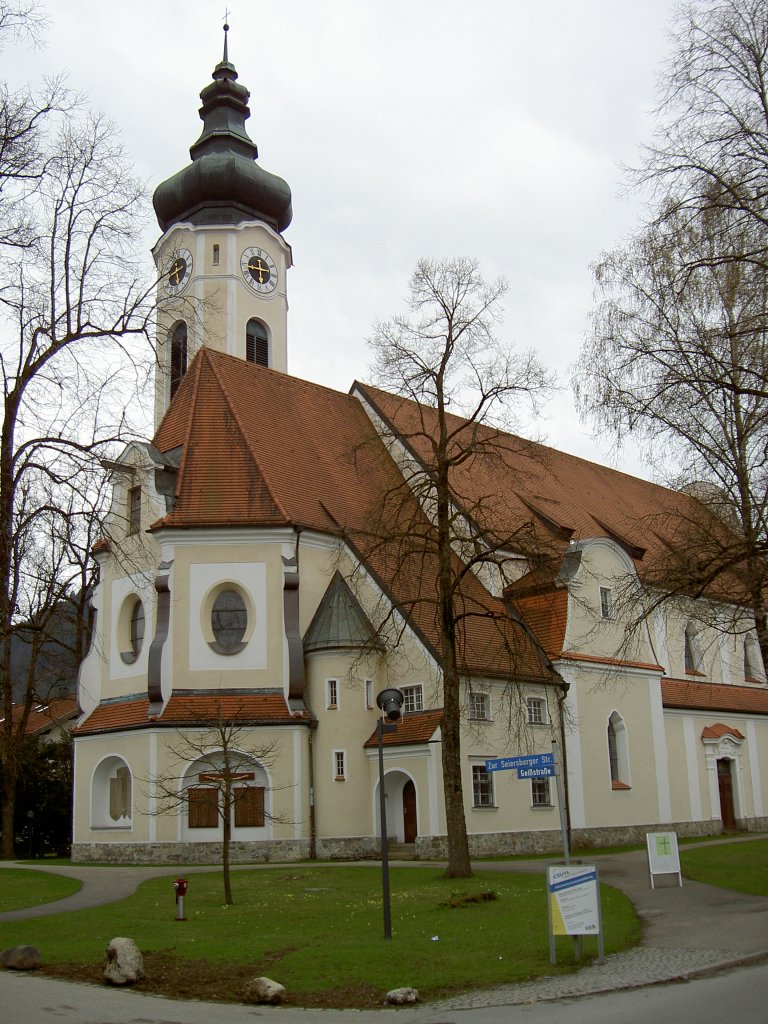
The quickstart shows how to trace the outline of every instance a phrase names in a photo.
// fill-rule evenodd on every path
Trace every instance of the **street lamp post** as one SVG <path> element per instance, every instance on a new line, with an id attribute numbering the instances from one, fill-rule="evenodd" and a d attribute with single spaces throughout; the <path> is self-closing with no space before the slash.
<path id="1" fill-rule="evenodd" d="M 381 845 L 383 913 L 385 939 L 391 939 L 391 922 L 387 832 L 383 748 L 384 733 L 396 731 L 396 721 L 400 719 L 404 697 L 400 689 L 388 688 L 380 693 L 376 699 L 378 706 L 384 714 L 377 720 L 377 738 L 379 770 L 380 823 Z"/>

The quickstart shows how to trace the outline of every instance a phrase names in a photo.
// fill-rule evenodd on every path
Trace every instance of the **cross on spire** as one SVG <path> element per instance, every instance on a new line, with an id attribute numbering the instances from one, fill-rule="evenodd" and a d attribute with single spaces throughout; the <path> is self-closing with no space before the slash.
<path id="1" fill-rule="evenodd" d="M 229 30 L 228 18 L 231 12 L 230 10 L 225 7 L 225 14 L 223 19 L 224 23 L 223 27 L 224 33 L 224 39 L 223 62 L 228 64 L 228 47 L 227 43 L 228 37 L 227 35 Z"/>

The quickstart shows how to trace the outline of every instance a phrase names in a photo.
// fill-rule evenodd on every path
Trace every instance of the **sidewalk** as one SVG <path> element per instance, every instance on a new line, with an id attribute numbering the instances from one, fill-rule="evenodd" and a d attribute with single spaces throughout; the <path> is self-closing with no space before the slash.
<path id="1" fill-rule="evenodd" d="M 768 897 L 751 896 L 686 880 L 680 888 L 675 876 L 656 876 L 654 889 L 650 888 L 645 851 L 597 856 L 589 860 L 598 867 L 600 880 L 624 892 L 632 901 L 643 924 L 643 941 L 636 949 L 607 957 L 603 964 L 591 964 L 572 975 L 544 978 L 525 983 L 469 993 L 435 1004 L 444 1010 L 510 1005 L 587 995 L 691 978 L 718 970 L 768 960 Z M 212 870 L 210 865 L 183 868 L 58 866 L 41 864 L 41 869 L 83 880 L 83 887 L 77 894 L 47 905 L 0 913 L 0 921 L 19 920 L 114 902 L 132 894 L 144 879 L 165 875 L 173 877 Z M 482 869 L 503 872 L 545 872 L 547 862 L 537 861 L 483 862 Z M 0 867 L 31 867 L 14 862 L 0 862 Z"/>

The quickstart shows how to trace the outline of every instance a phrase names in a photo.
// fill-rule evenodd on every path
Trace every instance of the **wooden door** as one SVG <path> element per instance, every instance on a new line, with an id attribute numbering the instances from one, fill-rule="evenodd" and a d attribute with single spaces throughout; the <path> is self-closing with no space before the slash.
<path id="1" fill-rule="evenodd" d="M 734 809 L 733 795 L 732 762 L 728 759 L 719 759 L 717 762 L 718 784 L 721 815 L 724 830 L 732 831 L 736 829 L 736 821 Z"/>
<path id="2" fill-rule="evenodd" d="M 409 779 L 404 785 L 402 798 L 403 802 L 404 836 L 404 843 L 414 843 L 417 836 L 416 792 L 413 781 Z"/>

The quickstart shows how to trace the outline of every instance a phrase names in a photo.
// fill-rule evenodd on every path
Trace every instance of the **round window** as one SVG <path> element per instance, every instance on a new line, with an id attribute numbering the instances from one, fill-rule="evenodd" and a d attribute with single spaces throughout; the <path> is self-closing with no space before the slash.
<path id="1" fill-rule="evenodd" d="M 225 653 L 235 653 L 242 649 L 247 625 L 247 611 L 245 603 L 239 592 L 233 589 L 225 589 L 218 594 L 213 603 L 211 615 L 211 626 L 215 642 L 219 650 Z"/>

